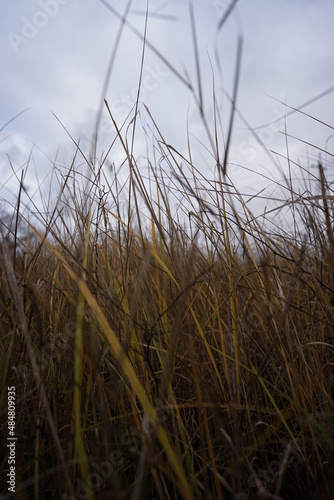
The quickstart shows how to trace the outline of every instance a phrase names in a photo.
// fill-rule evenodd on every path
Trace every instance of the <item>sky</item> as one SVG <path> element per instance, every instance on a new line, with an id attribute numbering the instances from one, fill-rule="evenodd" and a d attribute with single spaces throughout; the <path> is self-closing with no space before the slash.
<path id="1" fill-rule="evenodd" d="M 334 0 L 239 0 L 220 32 L 217 28 L 229 5 L 228 1 L 194 0 L 149 0 L 148 5 L 147 34 L 140 102 L 140 124 L 137 128 L 134 154 L 143 172 L 147 169 L 147 137 L 152 137 L 152 123 L 144 105 L 148 108 L 166 141 L 187 157 L 190 140 L 193 162 L 205 178 L 212 179 L 215 174 L 215 161 L 208 151 L 210 146 L 194 95 L 199 95 L 192 30 L 190 2 L 193 9 L 198 49 L 204 112 L 209 128 L 213 130 L 213 87 L 222 127 L 219 131 L 221 150 L 226 139 L 231 110 L 230 100 L 234 87 L 238 40 L 242 39 L 240 74 L 232 139 L 227 173 L 240 192 L 254 197 L 252 209 L 259 213 L 267 208 L 266 195 L 283 202 L 290 194 L 279 186 L 287 169 L 287 154 L 292 162 L 293 177 L 300 178 L 300 172 L 294 162 L 311 171 L 321 156 L 329 178 L 333 171 L 334 51 Z M 127 2 L 90 0 L 13 0 L 1 4 L 0 150 L 0 209 L 10 211 L 17 197 L 22 168 L 25 175 L 25 188 L 39 206 L 41 195 L 55 200 L 55 193 L 50 188 L 55 169 L 63 174 L 70 165 L 75 148 L 71 136 L 88 156 L 91 151 L 98 111 L 105 97 L 118 124 L 122 123 L 133 109 L 137 93 L 142 53 L 147 1 L 132 0 L 125 25 L 119 35 L 121 23 L 115 12 L 123 15 Z M 97 163 L 115 138 L 115 132 L 104 105 L 98 134 Z M 116 142 L 105 164 L 117 168 L 124 162 L 124 153 L 120 144 Z M 111 57 L 113 62 L 108 83 L 104 89 Z M 303 113 L 290 113 L 291 108 L 300 108 Z M 118 39 L 116 55 L 112 57 Z"/>

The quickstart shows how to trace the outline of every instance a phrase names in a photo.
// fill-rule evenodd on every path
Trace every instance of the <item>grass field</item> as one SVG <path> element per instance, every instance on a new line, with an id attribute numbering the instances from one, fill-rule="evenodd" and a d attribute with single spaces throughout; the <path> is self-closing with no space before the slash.
<path id="1" fill-rule="evenodd" d="M 30 224 L 21 211 L 22 182 L 13 219 L 2 224 L 0 309 L 1 369 L 1 470 L 8 469 L 7 427 L 8 387 L 15 387 L 16 479 L 16 498 L 107 499 L 239 498 L 330 499 L 334 484 L 334 284 L 333 187 L 326 179 L 322 163 L 312 174 L 299 167 L 306 182 L 311 174 L 317 190 L 298 193 L 288 175 L 285 181 L 291 197 L 282 208 L 292 220 L 290 230 L 270 231 L 252 213 L 228 177 L 228 145 L 219 154 L 215 126 L 212 132 L 213 156 L 217 164 L 215 180 L 204 180 L 189 154 L 186 159 L 167 142 L 153 120 L 156 140 L 154 149 L 164 161 L 150 162 L 150 178 L 145 180 L 133 156 L 131 140 L 115 121 L 116 136 L 126 158 L 129 177 L 124 184 L 104 174 L 105 164 L 93 165 L 85 158 L 91 176 L 84 190 L 74 162 L 59 180 L 59 194 L 52 212 L 38 214 L 39 223 Z M 3 497 L 7 499 L 7 477 L 2 476 L 0 487 Z M 180 201 L 176 213 L 172 204 L 176 192 Z M 123 205 L 125 189 L 128 208 Z"/>

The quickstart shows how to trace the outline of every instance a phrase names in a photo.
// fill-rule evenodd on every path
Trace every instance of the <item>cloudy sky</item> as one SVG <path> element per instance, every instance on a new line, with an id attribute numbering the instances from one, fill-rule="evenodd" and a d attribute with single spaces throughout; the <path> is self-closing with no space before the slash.
<path id="1" fill-rule="evenodd" d="M 17 195 L 19 178 L 23 167 L 26 173 L 25 185 L 38 204 L 39 192 L 48 193 L 54 162 L 60 171 L 69 167 L 74 148 L 73 143 L 61 124 L 89 155 L 97 115 L 102 96 L 106 98 L 117 121 L 121 125 L 131 111 L 136 98 L 142 51 L 142 35 L 145 24 L 146 0 L 132 0 L 127 18 L 128 23 L 122 30 L 107 87 L 103 95 L 108 68 L 120 28 L 117 11 L 121 16 L 126 7 L 127 1 L 73 0 L 13 0 L 1 2 L 0 157 L 0 208 L 7 208 Z M 214 86 L 221 123 L 221 148 L 226 138 L 230 114 L 229 97 L 233 92 L 238 40 L 242 37 L 243 43 L 236 116 L 229 159 L 229 174 L 241 192 L 252 195 L 263 189 L 282 200 L 289 195 L 274 187 L 272 179 L 280 181 L 286 168 L 287 144 L 283 131 L 294 137 L 288 138 L 289 158 L 307 168 L 316 163 L 320 152 L 329 176 L 333 168 L 333 158 L 325 152 L 334 153 L 333 125 L 334 97 L 333 30 L 334 0 L 240 0 L 220 32 L 216 29 L 229 4 L 228 0 L 192 0 L 198 44 L 204 111 L 211 131 L 213 122 L 212 90 Z M 166 140 L 187 157 L 187 129 L 197 169 L 209 178 L 213 178 L 215 165 L 207 150 L 210 146 L 189 84 L 198 92 L 189 0 L 150 0 L 142 87 L 140 99 L 149 109 Z M 134 152 L 135 157 L 145 165 L 145 134 L 152 135 L 152 125 L 145 108 L 140 104 L 140 122 Z M 116 135 L 104 108 L 100 123 L 97 157 L 107 150 Z M 121 148 L 117 143 L 108 157 L 109 164 L 120 165 L 125 158 Z M 286 114 L 292 110 L 283 104 L 296 108 L 308 104 L 301 109 L 324 124 L 300 113 Z M 247 124 L 253 129 L 262 143 L 261 148 Z"/>

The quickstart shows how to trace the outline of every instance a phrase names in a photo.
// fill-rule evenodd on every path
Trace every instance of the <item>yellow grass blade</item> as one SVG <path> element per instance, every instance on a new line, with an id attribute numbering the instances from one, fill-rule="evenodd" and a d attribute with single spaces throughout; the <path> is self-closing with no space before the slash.
<path id="1" fill-rule="evenodd" d="M 78 286 L 101 328 L 107 338 L 112 349 L 115 357 L 120 366 L 121 370 L 130 383 L 132 389 L 138 398 L 143 408 L 143 411 L 151 421 L 156 422 L 155 410 L 149 400 L 142 385 L 139 380 L 135 371 L 124 351 L 120 342 L 110 326 L 107 319 L 84 281 L 76 275 L 76 274 L 60 253 L 45 239 L 44 243 L 61 262 L 68 273 Z M 187 499 L 192 499 L 191 489 L 186 478 L 181 462 L 174 451 L 162 426 L 157 422 L 156 434 L 163 448 L 170 463 L 174 469 L 179 481 L 179 486 L 181 494 Z M 44 236 L 33 226 L 30 226 L 42 240 Z"/>

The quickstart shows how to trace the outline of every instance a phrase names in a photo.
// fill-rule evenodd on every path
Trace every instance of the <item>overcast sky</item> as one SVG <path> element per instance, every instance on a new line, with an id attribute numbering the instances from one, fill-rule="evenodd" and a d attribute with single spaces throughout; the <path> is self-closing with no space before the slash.
<path id="1" fill-rule="evenodd" d="M 7 209 L 6 202 L 17 197 L 18 185 L 10 165 L 19 176 L 30 158 L 25 182 L 32 196 L 38 185 L 46 193 L 50 184 L 52 164 L 56 157 L 57 168 L 69 166 L 74 147 L 55 115 L 76 141 L 80 140 L 85 153 L 89 151 L 108 66 L 120 25 L 119 19 L 98 0 L 13 0 L 1 3 L 1 30 L 0 129 L 20 112 L 27 110 L 6 126 L 0 133 L 0 206 Z M 213 106 L 212 100 L 213 68 L 215 91 L 226 139 L 230 110 L 227 94 L 232 96 L 238 38 L 243 37 L 243 46 L 237 108 L 248 124 L 255 129 L 266 148 L 275 152 L 274 157 L 286 171 L 286 142 L 283 133 L 286 125 L 288 134 L 333 153 L 333 129 L 297 112 L 277 122 L 289 110 L 278 101 L 297 108 L 334 87 L 334 4 L 333 0 L 240 0 L 222 30 L 217 34 L 217 26 L 229 3 L 225 1 L 194 0 L 193 5 L 199 50 L 204 108 L 208 123 L 212 128 Z M 147 105 L 167 141 L 187 156 L 187 125 L 190 133 L 194 161 L 201 172 L 209 178 L 213 178 L 214 162 L 205 149 L 209 145 L 192 93 L 170 67 L 147 45 L 145 56 L 141 101 Z M 147 40 L 198 93 L 193 43 L 188 0 L 149 0 Z M 278 168 L 258 144 L 242 119 L 236 116 L 229 160 L 229 174 L 241 192 L 252 194 L 274 185 L 259 173 L 275 179 L 283 178 Z M 136 98 L 143 41 L 126 26 L 123 30 L 105 96 L 120 125 L 130 111 Z M 334 95 L 332 90 L 305 107 L 303 111 L 333 127 Z M 290 137 L 288 142 L 290 158 L 308 168 L 317 161 L 320 151 Z M 133 0 L 127 20 L 140 32 L 144 33 L 146 1 Z M 100 126 L 98 156 L 110 146 L 115 134 L 104 110 Z M 138 160 L 145 154 L 144 135 L 139 129 L 134 153 Z M 117 144 L 107 161 L 119 165 L 125 156 Z M 142 104 L 140 119 L 148 132 L 152 125 Z M 120 13 L 124 11 L 127 2 L 109 0 L 110 5 Z M 331 157 L 322 152 L 329 175 L 333 165 Z M 276 189 L 277 197 L 289 196 Z M 221 71 L 215 57 L 218 53 Z"/>

